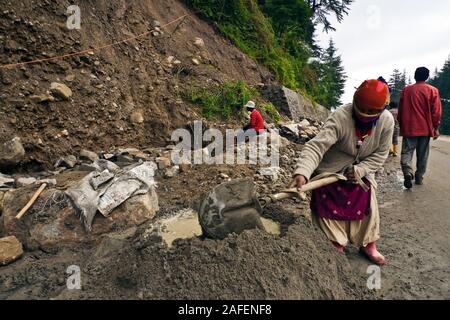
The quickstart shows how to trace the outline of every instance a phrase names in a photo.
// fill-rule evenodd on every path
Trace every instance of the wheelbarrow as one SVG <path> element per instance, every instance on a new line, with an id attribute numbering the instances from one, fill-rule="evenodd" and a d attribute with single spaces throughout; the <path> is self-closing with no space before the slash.
<path id="1" fill-rule="evenodd" d="M 299 197 L 301 192 L 308 192 L 334 183 L 340 180 L 346 180 L 343 176 L 337 174 L 313 181 L 303 186 L 300 190 L 296 188 L 284 190 L 280 193 L 267 196 L 257 199 L 255 192 L 254 182 L 249 179 L 242 179 L 226 182 L 217 186 L 203 196 L 199 206 L 198 217 L 203 233 L 204 237 L 216 239 L 223 239 L 232 233 L 239 234 L 245 230 L 259 228 L 257 229 L 265 230 L 261 220 L 261 215 L 265 206 L 288 198 Z"/>

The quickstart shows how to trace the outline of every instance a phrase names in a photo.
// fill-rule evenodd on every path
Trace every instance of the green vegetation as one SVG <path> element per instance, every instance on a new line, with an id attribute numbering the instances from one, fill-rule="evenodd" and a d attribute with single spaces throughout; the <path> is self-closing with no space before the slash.
<path id="1" fill-rule="evenodd" d="M 202 114 L 207 118 L 211 119 L 217 116 L 220 116 L 227 120 L 231 118 L 232 115 L 241 112 L 242 106 L 258 94 L 256 90 L 248 87 L 244 82 L 240 81 L 238 82 L 228 82 L 219 87 L 197 88 L 192 88 L 188 91 L 184 93 L 184 99 L 201 107 Z"/>
<path id="2" fill-rule="evenodd" d="M 450 135 L 450 102 L 449 104 L 450 96 L 450 56 L 445 63 L 443 68 L 439 71 L 437 73 L 434 78 L 431 79 L 430 83 L 435 86 L 440 90 L 441 97 L 447 101 L 442 101 L 443 109 L 443 114 L 441 128 L 441 133 L 443 134 Z"/>
<path id="3" fill-rule="evenodd" d="M 271 103 L 269 103 L 261 105 L 261 111 L 265 112 L 275 123 L 278 123 L 281 119 L 281 117 L 278 111 L 275 106 Z"/>
<path id="4" fill-rule="evenodd" d="M 257 90 L 251 88 L 242 81 L 236 82 L 225 82 L 222 86 L 203 88 L 192 88 L 183 94 L 183 98 L 196 105 L 200 106 L 202 115 L 209 119 L 213 119 L 217 117 L 221 117 L 226 120 L 229 120 L 234 114 L 238 119 L 244 117 L 245 111 L 242 107 L 250 100 L 260 101 L 261 99 Z M 281 117 L 275 106 L 271 103 L 258 105 L 258 108 L 272 120 L 276 123 L 280 121 Z"/>
<path id="5" fill-rule="evenodd" d="M 196 12 L 215 24 L 222 33 L 231 40 L 245 53 L 260 63 L 268 67 L 285 86 L 310 93 L 318 103 L 323 104 L 329 108 L 337 106 L 339 99 L 342 94 L 339 90 L 330 90 L 332 83 L 326 83 L 337 79 L 330 75 L 330 68 L 339 65 L 340 69 L 335 75 L 343 75 L 340 58 L 333 61 L 333 63 L 310 63 L 310 58 L 316 57 L 320 60 L 322 56 L 322 51 L 315 43 L 313 34 L 318 24 L 323 24 L 326 31 L 333 29 L 327 18 L 329 14 L 335 14 L 339 23 L 347 13 L 349 6 L 353 0 L 325 0 L 319 1 L 289 0 L 185 0 Z M 338 79 L 339 85 L 346 78 Z"/>
<path id="6" fill-rule="evenodd" d="M 395 101 L 395 102 L 399 103 L 400 99 L 401 92 L 405 87 L 407 85 L 411 84 L 411 80 L 407 78 L 406 69 L 403 73 L 398 70 L 399 69 L 394 69 L 392 74 L 388 82 L 391 89 L 392 90 L 391 95 L 391 101 Z"/>

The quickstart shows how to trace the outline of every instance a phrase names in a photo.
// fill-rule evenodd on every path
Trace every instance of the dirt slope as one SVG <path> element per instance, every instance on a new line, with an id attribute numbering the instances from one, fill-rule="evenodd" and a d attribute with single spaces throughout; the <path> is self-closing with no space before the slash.
<path id="1" fill-rule="evenodd" d="M 76 153 L 82 148 L 90 148 L 96 151 L 107 150 L 113 146 L 130 146 L 141 147 L 165 145 L 172 130 L 183 126 L 190 120 L 199 118 L 195 110 L 180 99 L 180 93 L 195 83 L 202 85 L 220 83 L 229 80 L 244 80 L 251 84 L 259 83 L 269 74 L 216 33 L 212 27 L 193 14 L 184 19 L 163 29 L 164 34 L 156 36 L 152 35 L 83 56 L 70 57 L 66 59 L 16 67 L 12 69 L 0 69 L 0 143 L 17 135 L 22 138 L 29 159 L 35 159 L 34 164 L 51 164 L 61 155 Z M 89 0 L 81 2 L 81 30 L 69 30 L 66 26 L 66 12 L 69 2 L 62 0 L 49 0 L 41 1 L 26 0 L 22 1 L 2 1 L 0 16 L 0 65 L 50 57 L 97 47 L 152 30 L 155 19 L 163 25 L 191 12 L 178 0 L 147 0 L 125 1 Z M 35 103 L 34 95 L 45 95 L 51 83 L 56 81 L 65 84 L 74 92 L 69 101 Z M 129 119 L 134 111 L 143 113 L 144 123 L 134 124 Z M 204 48 L 194 46 L 195 37 L 203 38 Z M 192 62 L 192 56 L 201 56 L 199 67 Z M 171 56 L 181 64 L 176 65 L 166 60 Z"/>

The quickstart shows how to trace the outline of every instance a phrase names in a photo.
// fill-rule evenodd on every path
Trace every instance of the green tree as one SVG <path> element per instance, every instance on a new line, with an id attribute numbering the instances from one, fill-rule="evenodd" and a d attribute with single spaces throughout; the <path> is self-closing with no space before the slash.
<path id="1" fill-rule="evenodd" d="M 284 41 L 291 36 L 311 43 L 313 38 L 314 30 L 314 26 L 312 22 L 312 14 L 311 10 L 303 0 L 266 0 L 261 6 L 264 13 L 271 18 L 276 37 Z"/>
<path id="2" fill-rule="evenodd" d="M 322 62 L 320 67 L 321 71 L 321 78 L 320 78 L 322 85 L 322 99 L 319 103 L 323 104 L 329 109 L 338 107 L 342 104 L 340 99 L 343 94 L 347 77 L 343 66 L 341 56 L 337 54 L 337 50 L 334 41 L 330 39 L 328 48 L 324 52 L 322 58 Z"/>
<path id="3" fill-rule="evenodd" d="M 442 69 L 438 71 L 435 77 L 430 80 L 430 83 L 438 88 L 440 92 L 441 96 L 444 100 L 442 101 L 443 107 L 443 115 L 442 119 L 441 132 L 444 134 L 450 135 L 450 102 L 449 104 L 450 96 L 450 55 L 448 59 L 445 63 Z"/>
<path id="4" fill-rule="evenodd" d="M 405 87 L 407 84 L 407 77 L 406 72 L 405 70 L 402 74 L 398 69 L 394 69 L 392 74 L 388 82 L 392 92 L 391 93 L 391 101 L 399 102 L 400 98 L 401 92 Z"/>
<path id="5" fill-rule="evenodd" d="M 198 14 L 212 23 L 241 50 L 274 73 L 277 81 L 292 89 L 297 89 L 319 103 L 325 103 L 330 107 L 335 106 L 341 95 L 340 90 L 335 88 L 336 84 L 340 85 L 339 79 L 331 72 L 331 64 L 324 63 L 324 65 L 310 62 L 312 57 L 319 58 L 322 53 L 314 38 L 314 31 L 318 23 L 324 23 L 327 30 L 332 30 L 331 26 L 327 19 L 329 14 L 335 13 L 340 23 L 353 0 L 336 1 L 274 0 L 184 0 Z M 326 81 L 336 81 L 330 84 Z M 339 71 L 339 67 L 334 69 Z"/>
<path id="6" fill-rule="evenodd" d="M 346 15 L 348 15 L 349 9 L 354 0 L 305 0 L 308 5 L 311 9 L 313 13 L 316 24 L 322 24 L 324 27 L 324 31 L 328 32 L 337 30 L 331 25 L 331 23 L 329 20 L 329 15 L 334 14 L 338 22 L 341 23 Z"/>

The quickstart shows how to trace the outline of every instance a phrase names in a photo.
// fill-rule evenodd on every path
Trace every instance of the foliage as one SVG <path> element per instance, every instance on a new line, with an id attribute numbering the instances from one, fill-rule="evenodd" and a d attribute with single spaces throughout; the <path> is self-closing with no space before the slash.
<path id="1" fill-rule="evenodd" d="M 355 0 L 306 0 L 306 2 L 311 9 L 314 15 L 315 24 L 321 24 L 324 26 L 324 30 L 327 32 L 336 30 L 331 24 L 328 17 L 330 13 L 335 15 L 338 22 L 341 23 L 346 15 L 348 15 L 348 13 L 350 6 Z"/>
<path id="2" fill-rule="evenodd" d="M 450 56 L 445 63 L 443 68 L 430 80 L 430 83 L 435 86 L 440 90 L 441 97 L 446 100 L 442 102 L 443 104 L 443 114 L 441 128 L 441 132 L 444 134 L 450 135 L 450 104 L 447 100 L 450 100 Z"/>
<path id="3" fill-rule="evenodd" d="M 245 53 L 271 70 L 279 82 L 292 89 L 298 89 L 308 92 L 320 103 L 335 104 L 339 99 L 342 93 L 332 84 L 323 82 L 335 80 L 337 74 L 343 74 L 343 68 L 339 62 L 339 70 L 331 71 L 332 64 L 328 64 L 325 70 L 309 63 L 311 57 L 320 57 L 320 51 L 314 40 L 315 25 L 323 22 L 328 30 L 332 30 L 331 26 L 326 18 L 330 12 L 337 15 L 339 21 L 342 21 L 343 17 L 348 11 L 348 7 L 353 0 L 344 0 L 342 6 L 338 7 L 335 1 L 276 0 L 185 0 L 195 11 L 215 24 L 220 31 L 231 40 Z M 340 56 L 335 58 L 340 60 Z"/>
<path id="4" fill-rule="evenodd" d="M 407 76 L 405 70 L 402 74 L 398 69 L 394 69 L 392 74 L 388 82 L 389 85 L 391 89 L 391 101 L 395 101 L 395 102 L 399 103 L 400 99 L 401 92 L 405 87 L 406 85 L 410 84 L 410 81 L 407 81 Z"/>
<path id="5" fill-rule="evenodd" d="M 319 86 L 320 92 L 316 94 L 318 102 L 330 108 L 337 108 L 342 104 L 340 98 L 344 92 L 345 84 L 347 77 L 343 66 L 341 57 L 337 54 L 337 50 L 333 41 L 334 40 L 330 40 L 328 48 L 325 51 L 322 57 L 322 62 L 319 66 L 320 81 L 321 85 Z"/>
<path id="6" fill-rule="evenodd" d="M 261 110 L 265 112 L 275 123 L 278 123 L 281 119 L 281 117 L 278 111 L 275 106 L 271 103 L 269 103 L 261 105 Z"/>
<path id="7" fill-rule="evenodd" d="M 242 106 L 258 94 L 256 90 L 249 87 L 244 82 L 238 81 L 240 82 L 228 82 L 219 87 L 199 88 L 192 88 L 184 93 L 184 98 L 192 103 L 200 106 L 202 114 L 207 118 L 211 119 L 220 116 L 226 119 L 230 119 L 233 114 L 238 113 Z"/>

